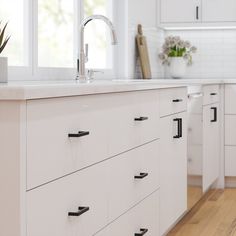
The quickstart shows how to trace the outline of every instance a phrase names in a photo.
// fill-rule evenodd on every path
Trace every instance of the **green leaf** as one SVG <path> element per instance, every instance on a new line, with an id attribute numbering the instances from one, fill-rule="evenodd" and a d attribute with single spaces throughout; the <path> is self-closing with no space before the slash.
<path id="1" fill-rule="evenodd" d="M 2 31 L 1 30 L 0 39 L 0 48 L 2 45 L 4 36 L 6 28 L 8 24 L 9 23 L 6 23 Z"/>
<path id="2" fill-rule="evenodd" d="M 2 45 L 1 47 L 0 45 L 0 54 L 1 54 L 8 42 L 10 38 L 10 37 L 11 36 L 7 37 L 3 44 Z"/>

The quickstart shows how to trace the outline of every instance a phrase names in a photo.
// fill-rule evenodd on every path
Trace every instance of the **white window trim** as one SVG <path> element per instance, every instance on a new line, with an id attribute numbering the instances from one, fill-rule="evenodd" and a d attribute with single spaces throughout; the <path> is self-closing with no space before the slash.
<path id="1" fill-rule="evenodd" d="M 9 80 L 13 81 L 14 80 L 73 80 L 76 78 L 77 68 L 48 68 L 38 67 L 38 36 L 37 38 L 38 30 L 38 0 L 25 0 L 25 23 L 26 31 L 24 35 L 26 35 L 27 40 L 25 40 L 25 49 L 27 52 L 27 57 L 29 66 L 25 67 L 25 66 L 20 67 L 13 66 L 9 66 Z M 96 74 L 96 78 L 101 79 L 110 79 L 121 76 L 121 74 L 125 74 L 122 64 L 127 63 L 122 60 L 117 59 L 121 56 L 124 58 L 124 50 L 126 50 L 120 39 L 124 40 L 122 36 L 125 29 L 122 27 L 124 22 L 123 21 L 121 25 L 117 23 L 123 20 L 119 18 L 118 22 L 118 10 L 123 9 L 124 4 L 126 4 L 126 0 L 113 0 L 113 22 L 115 26 L 119 40 L 119 44 L 113 48 L 113 58 L 112 69 L 105 69 L 103 70 L 99 69 L 102 73 Z M 79 51 L 79 25 L 83 17 L 83 6 L 84 0 L 74 0 L 74 3 L 76 15 L 74 23 L 74 40 L 76 45 Z M 75 66 L 78 53 L 75 49 L 74 56 Z M 110 39 L 108 39 L 108 43 L 110 43 Z M 97 68 L 91 68 L 95 70 Z"/>

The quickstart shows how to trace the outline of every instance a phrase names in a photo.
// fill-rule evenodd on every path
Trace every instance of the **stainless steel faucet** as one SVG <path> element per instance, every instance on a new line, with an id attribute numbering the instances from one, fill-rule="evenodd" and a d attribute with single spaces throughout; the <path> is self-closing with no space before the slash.
<path id="1" fill-rule="evenodd" d="M 82 80 L 86 80 L 87 78 L 85 67 L 85 64 L 87 60 L 88 56 L 88 45 L 86 45 L 86 53 L 85 55 L 84 36 L 84 30 L 86 25 L 91 21 L 96 19 L 104 21 L 108 26 L 111 32 L 112 44 L 115 45 L 118 43 L 117 40 L 115 29 L 111 21 L 106 17 L 102 15 L 93 15 L 88 17 L 83 20 L 80 26 L 80 51 L 79 58 L 77 64 L 77 74 L 78 72 L 76 79 Z"/>

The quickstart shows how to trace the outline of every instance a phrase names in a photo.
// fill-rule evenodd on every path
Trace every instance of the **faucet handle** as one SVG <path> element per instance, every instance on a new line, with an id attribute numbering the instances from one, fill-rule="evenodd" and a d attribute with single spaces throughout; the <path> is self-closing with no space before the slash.
<path id="1" fill-rule="evenodd" d="M 88 57 L 89 49 L 89 45 L 87 44 L 85 44 L 85 63 L 88 62 Z"/>
<path id="2" fill-rule="evenodd" d="M 94 79 L 94 74 L 96 73 L 100 73 L 104 74 L 104 72 L 99 70 L 88 69 L 87 71 L 87 75 L 88 79 Z"/>

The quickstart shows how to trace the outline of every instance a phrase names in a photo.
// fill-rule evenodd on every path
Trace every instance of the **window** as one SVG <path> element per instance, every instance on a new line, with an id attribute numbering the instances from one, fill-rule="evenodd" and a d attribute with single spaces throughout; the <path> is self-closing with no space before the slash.
<path id="1" fill-rule="evenodd" d="M 73 25 L 74 23 L 74 7 L 73 0 L 38 0 L 38 67 L 73 67 L 73 61 L 74 57 L 73 53 L 74 47 L 74 37 L 73 39 L 74 31 Z"/>
<path id="2" fill-rule="evenodd" d="M 113 21 L 113 6 L 114 0 L 21 0 L 0 0 L 1 6 L 0 10 L 1 20 L 5 22 L 9 21 L 8 32 L 11 36 L 8 46 L 4 52 L 4 56 L 8 56 L 9 60 L 10 69 L 28 68 L 30 72 L 30 77 L 50 76 L 55 78 L 55 75 L 60 75 L 65 78 L 66 75 L 75 76 L 76 59 L 78 54 L 79 36 L 79 21 L 85 17 L 94 14 L 101 14 L 107 16 Z M 90 68 L 101 69 L 105 71 L 112 71 L 113 67 L 113 48 L 110 44 L 110 35 L 107 27 L 104 22 L 96 20 L 87 24 L 85 32 L 85 42 L 89 44 L 89 60 L 85 67 Z"/>
<path id="3" fill-rule="evenodd" d="M 110 52 L 112 52 L 112 47 L 110 43 L 107 43 L 107 41 L 110 42 L 110 36 L 108 30 L 106 26 L 104 28 L 104 22 L 100 21 L 94 21 L 87 25 L 85 35 L 85 41 L 89 46 L 89 60 L 87 66 L 91 68 L 96 68 L 101 69 L 105 68 L 110 69 L 112 68 L 112 56 Z M 90 15 L 97 14 L 101 14 L 106 16 L 113 21 L 112 16 L 112 0 L 86 0 L 84 7 L 84 16 L 86 17 Z M 100 55 L 98 56 L 95 55 Z"/>
<path id="4" fill-rule="evenodd" d="M 25 31 L 25 23 L 24 25 L 25 20 L 24 15 L 25 15 L 24 8 L 24 0 L 0 0 L 0 6 L 1 4 L 0 13 L 1 18 L 0 20 L 2 21 L 2 25 L 6 23 L 7 21 L 9 22 L 8 27 L 8 32 L 11 36 L 11 38 L 8 45 L 4 51 L 2 56 L 8 56 L 9 58 L 9 64 L 13 66 L 19 66 L 28 65 L 27 61 L 28 59 L 24 52 L 26 51 L 27 37 L 24 33 Z"/>

